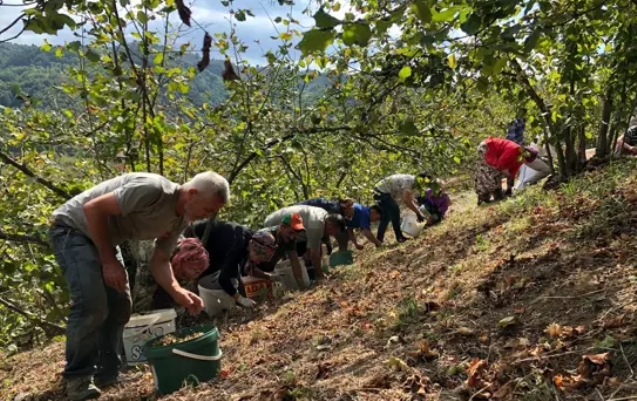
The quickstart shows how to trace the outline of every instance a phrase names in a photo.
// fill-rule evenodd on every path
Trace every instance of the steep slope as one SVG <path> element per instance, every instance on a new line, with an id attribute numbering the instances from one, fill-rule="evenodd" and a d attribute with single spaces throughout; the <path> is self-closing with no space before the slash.
<path id="1" fill-rule="evenodd" d="M 290 294 L 251 313 L 216 321 L 222 336 L 224 377 L 194 389 L 187 388 L 160 400 L 384 400 L 630 400 L 637 392 L 637 385 L 633 373 L 637 362 L 635 245 L 637 189 L 636 160 L 628 160 L 583 176 L 556 192 L 546 193 L 535 187 L 516 198 L 490 207 L 476 208 L 472 193 L 457 194 L 449 219 L 412 242 L 378 251 L 357 252 L 357 264 L 337 270 L 325 285 L 302 293 Z M 41 399 L 63 399 L 58 374 L 64 362 L 61 343 L 11 357 L 0 367 L 7 374 L 0 386 L 0 399 L 9 400 L 17 394 L 35 394 Z M 153 400 L 153 385 L 149 369 L 142 368 L 128 385 L 109 391 L 102 398 L 109 400 Z"/>

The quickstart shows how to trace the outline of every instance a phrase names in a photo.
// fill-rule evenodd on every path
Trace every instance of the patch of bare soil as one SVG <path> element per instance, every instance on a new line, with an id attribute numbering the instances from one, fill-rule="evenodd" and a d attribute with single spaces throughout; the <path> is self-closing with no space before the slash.
<path id="1" fill-rule="evenodd" d="M 596 197 L 576 193 L 569 197 L 558 191 L 541 206 L 510 208 L 510 200 L 499 206 L 461 211 L 414 240 L 377 251 L 369 247 L 356 253 L 356 265 L 337 268 L 323 285 L 261 305 L 257 310 L 212 320 L 220 328 L 223 370 L 217 380 L 164 397 L 155 397 L 149 368 L 125 386 L 106 391 L 103 400 L 202 400 L 267 401 L 300 400 L 505 400 L 541 401 L 556 400 L 630 400 L 637 392 L 634 371 L 637 367 L 637 344 L 635 248 L 637 188 L 629 178 L 621 186 Z M 18 393 L 32 393 L 36 399 L 62 400 L 58 374 L 63 365 L 63 346 L 59 345 L 10 357 L 0 391 L 0 399 L 10 399 Z"/>

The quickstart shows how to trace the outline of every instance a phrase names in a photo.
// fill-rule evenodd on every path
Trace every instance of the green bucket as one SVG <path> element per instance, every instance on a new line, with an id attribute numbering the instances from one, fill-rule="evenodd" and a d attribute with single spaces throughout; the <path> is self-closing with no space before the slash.
<path id="1" fill-rule="evenodd" d="M 330 257 L 330 263 L 331 267 L 334 267 L 342 265 L 349 265 L 353 264 L 353 252 L 349 250 L 345 251 L 341 251 L 333 252 Z"/>
<path id="2" fill-rule="evenodd" d="M 153 346 L 156 342 L 166 336 L 157 337 L 145 343 L 144 352 L 148 361 L 151 366 L 157 392 L 161 394 L 169 394 L 178 390 L 185 384 L 197 385 L 202 382 L 210 381 L 218 375 L 221 369 L 221 360 L 222 353 L 218 346 L 219 332 L 215 326 L 204 325 L 193 327 L 183 328 L 167 335 L 172 335 L 178 338 L 182 338 L 196 333 L 203 332 L 203 336 L 190 340 L 164 346 Z"/>

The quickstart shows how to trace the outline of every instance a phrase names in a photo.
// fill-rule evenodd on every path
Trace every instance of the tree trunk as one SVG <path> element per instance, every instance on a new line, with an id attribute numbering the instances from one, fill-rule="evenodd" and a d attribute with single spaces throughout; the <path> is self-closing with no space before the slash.
<path id="1" fill-rule="evenodd" d="M 578 146 L 577 153 L 578 164 L 577 168 L 579 169 L 585 163 L 587 159 L 586 154 L 586 138 L 585 131 L 587 125 L 583 124 L 578 130 Z"/>
<path id="2" fill-rule="evenodd" d="M 608 135 L 611 116 L 612 110 L 612 90 L 610 84 L 606 91 L 605 96 L 600 124 L 598 132 L 598 136 L 596 146 L 596 151 L 595 155 L 599 158 L 605 158 L 608 154 L 608 152 L 611 147 L 609 144 L 609 139 Z"/>

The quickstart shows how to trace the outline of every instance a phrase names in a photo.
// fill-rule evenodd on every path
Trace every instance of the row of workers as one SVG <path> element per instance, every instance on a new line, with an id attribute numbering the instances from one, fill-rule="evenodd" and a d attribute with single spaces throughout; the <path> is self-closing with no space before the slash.
<path id="1" fill-rule="evenodd" d="M 398 203 L 402 202 L 418 216 L 419 221 L 434 224 L 443 218 L 448 205 L 448 198 L 435 181 L 425 173 L 418 176 L 396 175 L 382 180 L 374 189 L 378 206 L 366 207 L 353 204 L 346 217 L 317 206 L 297 205 L 274 212 L 264 220 L 265 230 L 253 231 L 237 224 L 220 222 L 210 226 L 211 234 L 206 242 L 208 250 L 195 237 L 204 237 L 208 220 L 230 201 L 230 187 L 226 179 L 214 172 L 202 172 L 181 186 L 160 175 L 145 173 L 128 173 L 105 181 L 73 197 L 54 211 L 50 220 L 49 239 L 56 258 L 68 285 L 71 301 L 66 330 L 65 366 L 62 374 L 69 399 L 76 401 L 99 397 L 102 389 L 124 380 L 120 372 L 123 329 L 130 318 L 133 308 L 128 275 L 118 247 L 125 241 L 153 240 L 146 267 L 155 284 L 174 302 L 196 315 L 204 308 L 203 299 L 180 283 L 207 273 L 218 274 L 217 282 L 242 305 L 250 306 L 251 302 L 241 295 L 237 295 L 236 281 L 238 269 L 276 279 L 272 272 L 273 258 L 285 255 L 291 259 L 301 253 L 314 269 L 318 280 L 322 278 L 320 266 L 320 244 L 328 235 L 344 238 L 348 221 L 351 228 L 361 228 L 371 242 L 378 246 L 383 243 L 385 230 L 391 221 L 398 241 L 404 241 L 399 225 L 400 215 Z M 369 232 L 373 220 L 381 220 L 375 241 Z M 350 202 L 339 202 L 339 207 L 350 208 Z M 425 208 L 418 208 L 418 198 Z M 297 265 L 294 276 L 299 278 Z M 362 246 L 351 236 L 355 245 Z M 430 210 L 428 218 L 423 210 Z M 136 284 L 145 285 L 142 279 Z"/>

